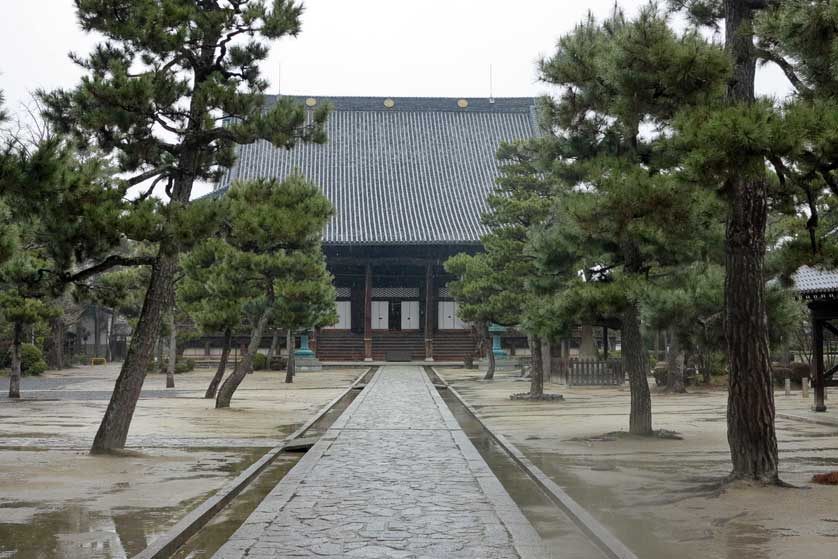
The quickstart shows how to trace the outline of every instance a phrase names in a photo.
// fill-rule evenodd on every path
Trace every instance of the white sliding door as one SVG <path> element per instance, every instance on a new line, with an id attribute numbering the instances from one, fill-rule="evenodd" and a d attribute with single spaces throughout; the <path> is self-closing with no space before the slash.
<path id="1" fill-rule="evenodd" d="M 419 301 L 401 301 L 401 330 L 419 330 Z"/>
<path id="2" fill-rule="evenodd" d="M 371 301 L 371 308 L 372 313 L 371 318 L 371 327 L 375 330 L 385 330 L 389 329 L 389 301 Z"/>
<path id="3" fill-rule="evenodd" d="M 336 308 L 338 316 L 338 322 L 331 326 L 327 327 L 327 329 L 334 329 L 351 330 L 351 301 L 336 301 Z"/>
<path id="4" fill-rule="evenodd" d="M 467 328 L 466 324 L 457 317 L 458 305 L 455 301 L 438 301 L 438 328 L 442 330 L 465 329 Z"/>

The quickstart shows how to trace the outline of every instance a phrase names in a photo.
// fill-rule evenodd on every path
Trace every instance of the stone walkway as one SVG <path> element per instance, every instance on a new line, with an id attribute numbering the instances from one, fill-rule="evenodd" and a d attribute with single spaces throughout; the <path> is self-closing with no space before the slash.
<path id="1" fill-rule="evenodd" d="M 420 367 L 385 366 L 379 372 L 317 444 L 274 489 L 214 557 L 218 559 L 308 557 L 327 557 L 461 559 L 541 558 L 547 555 L 537 534 L 472 445 Z"/>

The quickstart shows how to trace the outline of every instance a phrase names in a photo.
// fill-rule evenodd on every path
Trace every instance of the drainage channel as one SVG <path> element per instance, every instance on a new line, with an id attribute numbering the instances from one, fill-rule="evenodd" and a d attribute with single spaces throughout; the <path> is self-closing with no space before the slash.
<path id="1" fill-rule="evenodd" d="M 294 466 L 316 440 L 321 437 L 354 400 L 376 372 L 379 367 L 370 367 L 342 396 L 331 402 L 326 412 L 319 412 L 319 417 L 307 427 L 296 433 L 294 437 L 279 454 L 234 497 L 175 551 L 170 554 L 153 555 L 153 557 L 170 557 L 174 559 L 209 559 L 215 554 L 250 515 L 260 503 Z"/>
<path id="2" fill-rule="evenodd" d="M 578 526 L 567 514 L 539 485 L 528 473 L 497 441 L 493 436 L 459 400 L 431 367 L 424 368 L 446 404 L 467 436 L 498 479 L 532 525 L 550 551 L 552 557 L 564 559 L 605 559 L 613 556 L 606 553 L 581 530 Z"/>

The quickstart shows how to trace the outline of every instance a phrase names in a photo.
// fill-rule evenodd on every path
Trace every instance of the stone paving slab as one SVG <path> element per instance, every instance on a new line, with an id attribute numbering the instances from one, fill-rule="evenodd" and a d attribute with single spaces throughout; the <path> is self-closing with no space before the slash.
<path id="1" fill-rule="evenodd" d="M 213 558 L 218 559 L 306 557 L 337 557 L 423 559 L 469 558 L 502 559 L 546 557 L 541 540 L 464 433 L 420 366 L 385 366 L 329 430 L 273 490 Z"/>

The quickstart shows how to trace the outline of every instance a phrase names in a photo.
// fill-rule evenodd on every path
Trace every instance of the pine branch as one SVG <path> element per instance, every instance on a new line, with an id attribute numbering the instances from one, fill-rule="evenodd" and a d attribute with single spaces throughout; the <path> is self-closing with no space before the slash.
<path id="1" fill-rule="evenodd" d="M 760 58 L 766 61 L 772 62 L 778 66 L 784 73 L 795 89 L 801 95 L 810 96 L 813 92 L 797 75 L 793 66 L 783 57 L 767 49 L 761 48 L 756 48 L 756 55 Z"/>
<path id="2" fill-rule="evenodd" d="M 161 180 L 166 179 L 168 175 L 160 174 L 152 183 L 148 189 L 140 196 L 133 200 L 135 203 L 144 201 L 146 199 L 152 194 L 155 188 Z"/>
<path id="3" fill-rule="evenodd" d="M 153 265 L 156 261 L 156 257 L 150 256 L 126 257 L 119 255 L 111 255 L 99 263 L 75 273 L 72 274 L 66 273 L 63 278 L 64 283 L 75 283 L 79 282 L 117 266 L 132 266 Z"/>
<path id="4" fill-rule="evenodd" d="M 126 186 L 131 187 L 141 183 L 147 180 L 155 177 L 172 168 L 168 165 L 164 165 L 140 174 L 125 181 Z"/>

